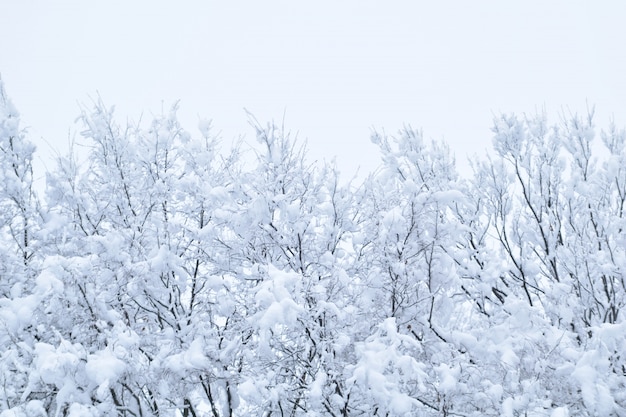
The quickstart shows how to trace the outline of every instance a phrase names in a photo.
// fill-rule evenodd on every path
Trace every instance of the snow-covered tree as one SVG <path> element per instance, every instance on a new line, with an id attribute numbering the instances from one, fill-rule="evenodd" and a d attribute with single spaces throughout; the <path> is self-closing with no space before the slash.
<path id="1" fill-rule="evenodd" d="M 18 407 L 25 404 L 38 409 L 37 394 L 31 396 L 29 371 L 34 361 L 34 345 L 45 331 L 40 325 L 42 319 L 50 312 L 43 302 L 50 287 L 57 284 L 56 279 L 39 275 L 44 261 L 43 246 L 39 233 L 43 221 L 41 208 L 35 190 L 32 164 L 35 147 L 27 138 L 26 133 L 20 126 L 20 115 L 8 97 L 0 79 L 0 184 L 0 279 L 0 396 L 2 405 L 0 410 Z"/>
<path id="2" fill-rule="evenodd" d="M 624 207 L 626 200 L 626 133 L 613 126 L 597 135 L 592 117 L 572 117 L 550 126 L 544 114 L 532 117 L 498 115 L 494 121 L 493 155 L 473 160 L 474 176 L 462 179 L 456 172 L 452 153 L 446 144 L 425 139 L 421 132 L 406 127 L 396 135 L 373 133 L 383 164 L 361 183 L 344 183 L 333 164 L 307 161 L 306 147 L 282 127 L 250 119 L 257 143 L 246 150 L 242 144 L 223 150 L 208 121 L 201 121 L 198 135 L 188 133 L 178 122 L 176 106 L 145 125 L 119 124 L 112 109 L 98 101 L 79 118 L 85 129 L 75 145 L 85 152 L 63 155 L 48 176 L 45 198 L 40 202 L 34 191 L 32 165 L 34 149 L 19 126 L 19 116 L 0 87 L 0 333 L 0 416 L 249 416 L 514 416 L 623 415 L 626 409 L 624 250 Z"/>
<path id="3" fill-rule="evenodd" d="M 52 211 L 61 218 L 58 234 L 72 237 L 58 244 L 58 263 L 65 272 L 66 286 L 70 288 L 62 297 L 73 306 L 67 313 L 70 322 L 83 324 L 79 333 L 74 325 L 66 327 L 62 337 L 83 347 L 93 366 L 85 391 L 94 393 L 88 405 L 98 410 L 131 415 L 159 414 L 179 410 L 185 415 L 194 415 L 198 406 L 205 403 L 217 415 L 222 415 L 217 402 L 231 397 L 228 376 L 236 362 L 230 355 L 224 334 L 230 326 L 229 306 L 229 259 L 235 255 L 227 252 L 223 240 L 225 225 L 222 216 L 234 202 L 229 195 L 228 177 L 219 169 L 233 161 L 220 161 L 215 152 L 215 141 L 209 130 L 204 129 L 202 138 L 195 140 L 178 125 L 175 106 L 169 114 L 157 117 L 146 130 L 132 126 L 121 129 L 114 119 L 112 110 L 98 102 L 93 112 L 83 112 L 84 136 L 91 142 L 87 166 L 79 166 L 71 156 L 60 160 L 57 171 L 50 175 L 48 192 Z M 98 376 L 98 368 L 107 366 L 106 358 L 112 358 L 121 366 L 111 379 Z"/>
<path id="4" fill-rule="evenodd" d="M 240 280 L 248 283 L 250 297 L 236 308 L 247 312 L 250 340 L 246 356 L 250 361 L 244 369 L 246 377 L 240 388 L 245 414 L 269 415 L 273 413 L 280 415 L 344 415 L 351 406 L 345 382 L 346 377 L 342 359 L 349 357 L 353 330 L 349 326 L 356 320 L 349 296 L 355 289 L 346 271 L 352 258 L 346 251 L 348 237 L 355 229 L 355 222 L 359 215 L 348 189 L 340 185 L 336 170 L 331 166 L 316 167 L 306 163 L 305 152 L 284 130 L 274 125 L 263 126 L 252 120 L 261 149 L 257 152 L 257 166 L 245 175 L 241 183 L 242 215 L 247 228 L 236 234 L 245 267 L 240 274 Z"/>

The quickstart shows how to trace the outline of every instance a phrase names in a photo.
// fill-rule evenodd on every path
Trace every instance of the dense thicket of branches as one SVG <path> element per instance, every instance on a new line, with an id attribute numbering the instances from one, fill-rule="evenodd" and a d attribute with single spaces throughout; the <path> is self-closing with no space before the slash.
<path id="1" fill-rule="evenodd" d="M 473 178 L 459 178 L 448 146 L 423 139 L 421 132 L 406 127 L 395 136 L 372 134 L 382 156 L 382 166 L 361 183 L 344 184 L 332 165 L 307 163 L 306 150 L 279 127 L 252 122 L 259 143 L 255 151 L 222 148 L 208 127 L 191 136 L 177 122 L 176 109 L 155 119 L 148 128 L 119 124 L 101 102 L 82 114 L 84 155 L 63 156 L 48 175 L 45 193 L 35 194 L 31 162 L 35 150 L 19 126 L 19 115 L 0 88 L 0 416 L 312 416 L 617 416 L 626 414 L 626 326 L 624 321 L 626 248 L 626 133 L 613 127 L 598 134 L 589 115 L 549 126 L 544 115 L 527 118 L 503 115 L 494 119 L 494 155 L 475 161 Z"/>

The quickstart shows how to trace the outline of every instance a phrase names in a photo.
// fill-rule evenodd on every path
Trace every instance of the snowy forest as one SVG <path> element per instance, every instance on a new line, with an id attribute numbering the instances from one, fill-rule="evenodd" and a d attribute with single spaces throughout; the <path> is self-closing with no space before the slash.
<path id="1" fill-rule="evenodd" d="M 626 131 L 613 126 L 596 130 L 592 113 L 549 123 L 546 115 L 498 115 L 493 119 L 493 152 L 472 161 L 472 176 L 459 176 L 451 148 L 407 126 L 393 135 L 373 132 L 371 139 L 379 148 L 381 165 L 362 180 L 345 181 L 333 164 L 307 161 L 306 146 L 282 127 L 249 119 L 258 141 L 253 148 L 238 142 L 225 147 L 207 122 L 191 134 L 178 123 L 175 106 L 143 127 L 118 120 L 112 109 L 97 101 L 80 113 L 81 135 L 67 155 L 59 155 L 49 173 L 33 173 L 35 148 L 4 88 L 0 86 L 0 417 L 70 416 L 178 417 L 278 416 L 626 416 L 626 212 Z M 36 187 L 35 178 L 45 176 L 45 188 Z"/>

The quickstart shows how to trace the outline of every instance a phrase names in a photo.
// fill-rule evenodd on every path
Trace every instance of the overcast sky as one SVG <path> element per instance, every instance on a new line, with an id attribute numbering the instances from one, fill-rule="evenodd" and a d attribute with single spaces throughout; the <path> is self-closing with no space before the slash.
<path id="1" fill-rule="evenodd" d="M 225 141 L 244 133 L 249 143 L 254 141 L 243 107 L 249 109 L 260 121 L 285 121 L 287 127 L 309 142 L 310 159 L 329 159 L 336 155 L 343 172 L 350 173 L 359 166 L 369 172 L 379 159 L 368 137 L 373 127 L 394 133 L 406 123 L 423 130 L 426 137 L 447 140 L 462 164 L 468 152 L 482 153 L 490 144 L 492 115 L 501 112 L 532 113 L 544 107 L 555 122 L 564 111 L 585 112 L 587 104 L 596 106 L 597 125 L 606 126 L 612 116 L 619 125 L 626 125 L 626 2 L 618 1 L 370 1 L 115 1 L 22 1 L 0 0 L 0 72 L 9 96 L 17 106 L 42 158 L 51 153 L 48 143 L 63 150 L 70 136 L 80 129 L 74 123 L 80 104 L 99 94 L 108 105 L 115 105 L 121 120 L 148 118 L 180 99 L 180 116 L 186 128 L 195 133 L 199 117 L 211 119 Z"/>

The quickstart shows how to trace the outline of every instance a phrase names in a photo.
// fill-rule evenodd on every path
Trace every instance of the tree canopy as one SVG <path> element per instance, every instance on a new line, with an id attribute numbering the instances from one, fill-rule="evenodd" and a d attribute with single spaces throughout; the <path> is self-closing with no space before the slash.
<path id="1" fill-rule="evenodd" d="M 98 101 L 79 116 L 84 127 L 80 142 L 87 155 L 65 154 L 47 174 L 45 192 L 34 189 L 32 161 L 35 149 L 20 125 L 19 114 L 0 85 L 0 416 L 133 416 L 282 416 L 617 416 L 626 414 L 626 323 L 624 319 L 626 255 L 626 131 L 613 126 L 597 131 L 591 114 L 550 124 L 545 113 L 530 117 L 501 114 L 493 119 L 493 154 L 472 160 L 473 175 L 460 177 L 448 144 L 426 139 L 421 131 L 406 127 L 393 136 L 374 131 L 371 138 L 381 153 L 381 166 L 361 181 L 344 182 L 333 164 L 308 162 L 306 148 L 281 127 L 249 119 L 258 145 L 248 150 L 240 142 L 225 148 L 207 123 L 192 135 L 179 124 L 176 105 L 144 127 L 118 122 L 112 109 Z"/>

